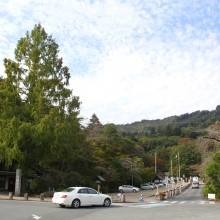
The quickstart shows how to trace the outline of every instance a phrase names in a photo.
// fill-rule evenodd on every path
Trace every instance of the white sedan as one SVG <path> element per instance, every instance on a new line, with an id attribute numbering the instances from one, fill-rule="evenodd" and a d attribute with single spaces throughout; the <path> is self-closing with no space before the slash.
<path id="1" fill-rule="evenodd" d="M 106 207 L 110 206 L 112 202 L 111 197 L 105 194 L 102 194 L 91 188 L 85 187 L 70 187 L 60 192 L 55 192 L 53 196 L 52 201 L 54 204 L 58 204 L 61 207 L 70 207 L 77 208 L 81 206 L 86 206 L 101 205 Z"/>
<path id="2" fill-rule="evenodd" d="M 118 190 L 120 190 L 118 191 L 122 193 L 127 192 L 135 192 L 135 193 L 141 190 L 137 187 L 136 187 L 129 185 L 121 185 L 123 186 L 119 186 Z"/>

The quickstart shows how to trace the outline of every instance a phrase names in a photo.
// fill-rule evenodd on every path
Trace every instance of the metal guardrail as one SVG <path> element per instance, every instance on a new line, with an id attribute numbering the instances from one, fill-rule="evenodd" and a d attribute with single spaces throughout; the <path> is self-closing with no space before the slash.
<path id="1" fill-rule="evenodd" d="M 160 192 L 156 193 L 155 198 L 161 200 L 169 199 L 170 198 L 182 193 L 182 192 L 190 186 L 190 183 L 186 183 L 188 184 L 182 185 L 183 184 L 176 186 L 177 185 L 173 186 L 172 187 L 172 188 L 165 191 Z"/>

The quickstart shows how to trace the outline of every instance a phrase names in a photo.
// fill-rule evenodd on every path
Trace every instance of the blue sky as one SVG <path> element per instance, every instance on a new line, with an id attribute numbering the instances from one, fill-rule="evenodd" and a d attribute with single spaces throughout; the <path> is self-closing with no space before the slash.
<path id="1" fill-rule="evenodd" d="M 69 67 L 71 75 L 70 85 L 73 90 L 73 94 L 80 97 L 81 104 L 81 116 L 88 120 L 94 112 L 103 124 L 108 123 L 123 124 L 130 123 L 144 119 L 161 119 L 169 116 L 182 114 L 200 110 L 214 110 L 220 103 L 220 4 L 220 0 L 89 0 L 0 0 L 0 75 L 4 74 L 3 58 L 14 59 L 14 50 L 19 39 L 25 36 L 26 31 L 31 31 L 35 24 L 41 23 L 47 33 L 53 37 L 59 45 L 60 53 L 65 65 Z"/>

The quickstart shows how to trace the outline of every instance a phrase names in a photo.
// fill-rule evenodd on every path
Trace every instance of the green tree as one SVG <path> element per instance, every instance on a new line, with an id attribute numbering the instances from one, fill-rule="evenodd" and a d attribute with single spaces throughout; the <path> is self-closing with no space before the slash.
<path id="1" fill-rule="evenodd" d="M 152 181 L 155 177 L 156 176 L 155 171 L 156 170 L 152 167 L 146 167 L 143 169 L 142 178 L 142 183 L 148 182 L 152 182 Z"/>
<path id="2" fill-rule="evenodd" d="M 178 163 L 178 157 L 177 155 L 179 154 L 180 171 L 180 175 L 182 178 L 182 175 L 189 176 L 197 175 L 199 174 L 198 172 L 200 171 L 191 169 L 191 168 L 195 167 L 194 168 L 201 163 L 201 155 L 197 150 L 194 142 L 193 141 L 183 145 L 179 145 L 169 148 L 170 158 L 169 162 L 170 161 L 172 160 L 173 169 L 173 173 L 174 175 L 178 175 L 179 168 Z"/>
<path id="3" fill-rule="evenodd" d="M 219 199 L 220 199 L 220 190 L 219 192 L 220 186 L 220 152 L 215 152 L 212 157 L 212 161 L 207 165 L 205 169 L 205 173 L 207 177 L 207 181 L 208 180 L 204 188 L 204 191 L 206 196 L 210 193 L 216 194 L 216 198 Z"/>
<path id="4" fill-rule="evenodd" d="M 134 185 L 140 184 L 142 181 L 142 177 L 141 177 L 143 173 L 144 169 L 144 164 L 142 158 L 138 157 L 134 157 L 132 158 L 128 156 L 123 156 L 125 157 L 121 157 L 120 161 L 122 166 L 125 170 L 125 174 L 126 174 L 124 177 L 123 182 L 128 183 Z"/>
<path id="5" fill-rule="evenodd" d="M 24 169 L 31 167 L 42 167 L 42 169 L 53 170 L 54 172 L 63 171 L 67 172 L 68 166 L 77 160 L 78 154 L 83 143 L 84 134 L 82 132 L 80 125 L 80 120 L 78 117 L 80 106 L 79 98 L 72 95 L 72 91 L 68 88 L 70 76 L 69 69 L 63 65 L 62 58 L 58 57 L 59 50 L 58 46 L 53 38 L 47 34 L 42 26 L 38 23 L 31 32 L 27 32 L 25 37 L 20 39 L 15 50 L 15 61 L 8 59 L 4 59 L 6 78 L 0 80 L 0 103 L 5 103 L 1 105 L 0 128 L 0 152 L 4 155 L 1 159 L 1 161 L 10 165 L 15 162 Z"/>
<path id="6" fill-rule="evenodd" d="M 101 175 L 105 178 L 110 189 L 118 187 L 118 184 L 132 183 L 132 179 L 136 183 L 141 183 L 141 176 L 144 165 L 142 157 L 143 153 L 143 149 L 136 143 L 128 138 L 121 135 L 117 130 L 116 126 L 112 124 L 107 124 L 102 126 L 99 132 L 95 135 L 93 139 L 90 139 L 89 144 L 92 146 L 93 150 L 92 158 L 94 171 L 96 175 Z"/>
<path id="7" fill-rule="evenodd" d="M 92 140 L 96 139 L 100 132 L 102 127 L 102 125 L 97 116 L 95 115 L 97 114 L 93 114 L 88 125 L 86 129 L 86 137 L 88 141 L 92 141 Z"/>

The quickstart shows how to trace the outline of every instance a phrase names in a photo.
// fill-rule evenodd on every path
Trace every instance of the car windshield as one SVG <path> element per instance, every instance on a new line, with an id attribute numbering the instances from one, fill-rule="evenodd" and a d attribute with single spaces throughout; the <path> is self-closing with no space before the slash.
<path id="1" fill-rule="evenodd" d="M 74 188 L 72 188 L 70 187 L 65 189 L 61 192 L 71 192 L 76 189 Z"/>

